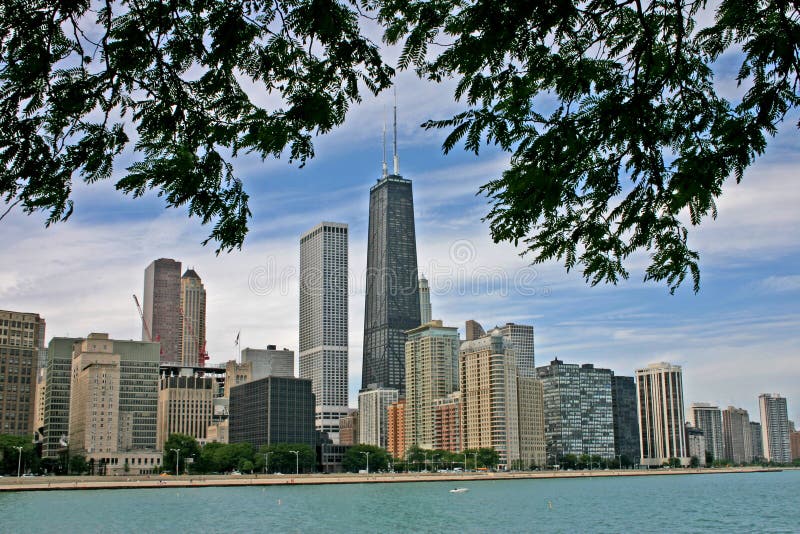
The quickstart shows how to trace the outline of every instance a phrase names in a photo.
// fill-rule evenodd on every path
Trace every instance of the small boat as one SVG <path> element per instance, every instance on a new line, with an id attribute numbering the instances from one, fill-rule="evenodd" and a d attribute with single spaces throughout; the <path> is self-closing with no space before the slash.
<path id="1" fill-rule="evenodd" d="M 469 491 L 469 489 L 467 488 L 462 488 L 464 487 L 460 488 L 455 488 L 448 491 L 451 493 L 464 493 Z"/>

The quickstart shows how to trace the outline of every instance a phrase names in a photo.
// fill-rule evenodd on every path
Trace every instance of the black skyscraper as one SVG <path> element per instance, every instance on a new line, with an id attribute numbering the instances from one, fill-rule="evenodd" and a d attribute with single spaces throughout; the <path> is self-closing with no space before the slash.
<path id="1" fill-rule="evenodd" d="M 637 391 L 634 377 L 614 376 L 612 380 L 612 398 L 615 444 L 615 454 L 627 456 L 628 460 L 632 461 L 639 456 L 639 433 L 637 399 Z"/>
<path id="2" fill-rule="evenodd" d="M 405 331 L 420 326 L 420 310 L 412 183 L 396 174 L 385 176 L 370 189 L 370 198 L 364 339 L 363 352 L 362 388 L 367 388 L 371 384 L 398 389 L 403 396 L 405 391 Z"/>

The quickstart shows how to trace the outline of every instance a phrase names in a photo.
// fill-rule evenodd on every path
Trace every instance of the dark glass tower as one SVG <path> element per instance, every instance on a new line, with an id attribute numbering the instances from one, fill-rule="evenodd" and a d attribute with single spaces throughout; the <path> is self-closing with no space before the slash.
<path id="1" fill-rule="evenodd" d="M 362 390 L 375 383 L 378 387 L 397 388 L 402 396 L 405 392 L 405 331 L 420 326 L 420 310 L 412 183 L 396 174 L 383 176 L 370 190 L 367 272 L 362 378 Z"/>

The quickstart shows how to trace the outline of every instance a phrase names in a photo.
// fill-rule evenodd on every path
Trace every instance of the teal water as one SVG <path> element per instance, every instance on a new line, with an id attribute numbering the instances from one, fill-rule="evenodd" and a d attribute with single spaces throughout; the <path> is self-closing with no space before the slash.
<path id="1" fill-rule="evenodd" d="M 263 487 L 30 492 L 0 494 L 0 533 L 185 532 L 619 532 L 800 532 L 800 471 L 770 473 L 467 482 L 469 493 L 451 494 L 453 483 L 422 483 Z"/>

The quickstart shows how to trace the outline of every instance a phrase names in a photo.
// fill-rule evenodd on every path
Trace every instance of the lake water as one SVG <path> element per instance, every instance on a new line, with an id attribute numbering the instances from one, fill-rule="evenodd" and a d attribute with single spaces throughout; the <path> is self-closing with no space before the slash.
<path id="1" fill-rule="evenodd" d="M 349 485 L 74 491 L 0 493 L 0 533 L 179 532 L 643 532 L 800 532 L 800 470 L 771 473 L 490 481 L 464 482 L 470 492 L 452 495 L 453 483 L 358 484 Z"/>

